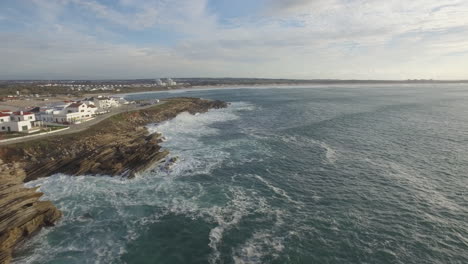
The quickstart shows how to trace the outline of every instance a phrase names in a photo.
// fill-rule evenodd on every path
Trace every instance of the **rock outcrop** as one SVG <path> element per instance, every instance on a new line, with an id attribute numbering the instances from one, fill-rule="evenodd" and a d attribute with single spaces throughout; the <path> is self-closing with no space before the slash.
<path id="1" fill-rule="evenodd" d="M 58 173 L 63 173 L 71 175 L 104 175 L 133 177 L 136 173 L 145 170 L 156 162 L 164 160 L 170 152 L 162 150 L 159 144 L 164 138 L 159 134 L 149 134 L 146 125 L 150 123 L 156 123 L 168 120 L 183 112 L 188 112 L 192 114 L 205 112 L 213 108 L 222 108 L 227 106 L 226 102 L 197 99 L 193 98 L 178 98 L 167 100 L 162 104 L 143 110 L 118 114 L 97 124 L 82 132 L 78 133 L 58 136 L 0 147 L 0 205 L 0 264 L 9 263 L 12 250 L 16 244 L 31 235 L 42 227 L 51 225 L 61 217 L 61 213 L 51 202 L 38 200 L 43 195 L 34 189 L 26 188 L 21 183 Z"/>
<path id="2" fill-rule="evenodd" d="M 51 226 L 61 217 L 61 213 L 50 201 L 38 201 L 43 194 L 39 192 L 34 188 L 24 188 L 23 181 L 26 175 L 19 163 L 5 164 L 0 160 L 0 252 L 0 263 L 10 263 L 14 246 L 45 226 Z"/>
<path id="3" fill-rule="evenodd" d="M 0 158 L 7 162 L 22 162 L 26 175 L 25 182 L 57 173 L 63 173 L 71 175 L 122 175 L 131 177 L 137 172 L 142 171 L 156 162 L 163 159 L 168 155 L 168 151 L 162 150 L 158 143 L 162 141 L 161 135 L 157 134 L 149 135 L 146 125 L 150 123 L 156 123 L 168 120 L 183 112 L 189 112 L 193 114 L 205 112 L 213 108 L 227 107 L 225 102 L 191 98 L 178 98 L 169 100 L 163 104 L 143 110 L 119 114 L 101 122 L 81 133 L 52 137 L 35 141 L 11 145 L 0 149 Z"/>

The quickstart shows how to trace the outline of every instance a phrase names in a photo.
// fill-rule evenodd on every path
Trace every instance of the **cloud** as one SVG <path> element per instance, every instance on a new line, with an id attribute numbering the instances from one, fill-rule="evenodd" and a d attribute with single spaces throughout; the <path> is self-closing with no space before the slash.
<path id="1" fill-rule="evenodd" d="M 12 63 L 0 66 L 0 78 L 33 76 L 45 78 L 137 78 L 169 76 L 226 76 L 312 78 L 380 78 L 386 79 L 427 78 L 466 78 L 463 69 L 468 68 L 468 2 L 457 0 L 438 1 L 434 0 L 390 0 L 385 2 L 374 0 L 359 1 L 337 0 L 264 0 L 263 11 L 223 21 L 223 14 L 212 11 L 209 0 L 122 0 L 116 1 L 82 0 L 32 0 L 36 5 L 38 19 L 30 20 L 26 17 L 20 17 L 16 20 L 34 22 L 29 27 L 14 32 L 0 31 L 0 38 L 10 40 L 0 43 L 0 57 Z M 0 17 L 5 15 L 0 10 Z"/>
<path id="2" fill-rule="evenodd" d="M 313 10 L 323 10 L 334 5 L 335 1 L 333 0 L 267 0 L 266 3 L 268 11 L 275 13 L 288 13 L 292 12 L 305 13 L 309 13 Z"/>

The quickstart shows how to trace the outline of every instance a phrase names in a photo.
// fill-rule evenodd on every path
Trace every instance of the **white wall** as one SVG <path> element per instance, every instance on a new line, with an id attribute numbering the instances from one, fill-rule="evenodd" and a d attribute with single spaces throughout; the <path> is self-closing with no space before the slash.
<path id="1" fill-rule="evenodd" d="M 4 117 L 0 117 L 0 124 L 5 122 L 9 122 L 10 120 L 10 116 L 6 116 Z"/>
<path id="2" fill-rule="evenodd" d="M 7 132 L 9 127 L 11 132 L 25 132 L 31 129 L 32 128 L 31 121 L 20 121 L 16 122 L 7 122 L 0 124 L 0 130 L 4 132 Z"/>

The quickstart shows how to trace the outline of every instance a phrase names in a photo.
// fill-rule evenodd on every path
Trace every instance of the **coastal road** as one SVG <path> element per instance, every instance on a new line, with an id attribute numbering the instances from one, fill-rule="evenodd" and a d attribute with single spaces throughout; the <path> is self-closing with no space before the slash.
<path id="1" fill-rule="evenodd" d="M 43 138 L 68 134 L 72 134 L 77 133 L 83 131 L 96 124 L 106 119 L 118 114 L 131 111 L 135 111 L 145 109 L 152 107 L 156 105 L 160 105 L 166 103 L 162 100 L 161 102 L 153 105 L 144 106 L 132 105 L 123 105 L 120 107 L 112 109 L 110 113 L 105 114 L 96 116 L 94 119 L 80 124 L 70 125 L 70 129 L 64 130 L 56 133 L 40 135 L 32 137 L 24 138 L 20 138 L 16 140 L 5 142 L 0 142 L 0 146 L 2 146 L 24 142 L 30 141 Z"/>

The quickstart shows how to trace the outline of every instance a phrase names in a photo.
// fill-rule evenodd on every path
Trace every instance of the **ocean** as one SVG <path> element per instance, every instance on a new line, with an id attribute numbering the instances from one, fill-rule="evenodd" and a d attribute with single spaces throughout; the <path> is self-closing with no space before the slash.
<path id="1" fill-rule="evenodd" d="M 81 263 L 350 263 L 468 263 L 468 85 L 427 84 L 421 85 L 353 85 L 298 87 L 239 88 L 165 92 L 129 95 L 130 100 L 186 96 L 225 100 L 231 103 L 229 107 L 196 115 L 182 114 L 170 121 L 147 126 L 151 132 L 162 132 L 167 139 L 162 145 L 180 160 L 168 171 L 156 167 L 130 180 L 117 177 L 56 175 L 28 183 L 28 186 L 41 186 L 40 190 L 65 214 L 56 227 L 44 229 L 17 252 L 15 263 Z"/>

